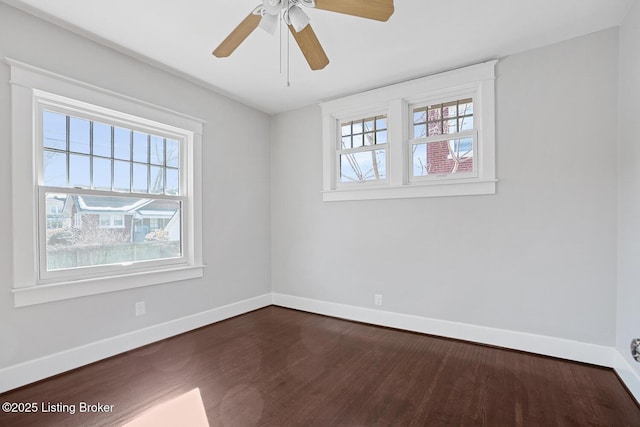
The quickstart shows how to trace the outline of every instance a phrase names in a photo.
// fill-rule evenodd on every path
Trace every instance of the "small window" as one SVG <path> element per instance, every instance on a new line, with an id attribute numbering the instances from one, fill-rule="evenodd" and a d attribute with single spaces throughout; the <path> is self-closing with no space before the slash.
<path id="1" fill-rule="evenodd" d="M 339 182 L 343 184 L 348 183 L 384 181 L 386 177 L 386 168 L 387 120 L 385 115 L 372 117 L 341 123 L 340 147 L 337 151 L 339 162 Z"/>
<path id="2" fill-rule="evenodd" d="M 495 60 L 374 90 L 322 103 L 323 123 L 323 201 L 331 201 L 495 194 L 496 181 L 495 172 Z"/>
<path id="3" fill-rule="evenodd" d="M 473 98 L 467 98 L 459 100 L 424 106 L 415 106 L 411 108 L 413 122 L 411 131 L 413 138 L 409 140 L 411 159 L 411 168 L 412 178 L 421 177 L 432 177 L 441 179 L 454 174 L 458 177 L 469 176 L 475 176 L 474 147 L 476 143 L 476 134 L 473 123 Z"/>

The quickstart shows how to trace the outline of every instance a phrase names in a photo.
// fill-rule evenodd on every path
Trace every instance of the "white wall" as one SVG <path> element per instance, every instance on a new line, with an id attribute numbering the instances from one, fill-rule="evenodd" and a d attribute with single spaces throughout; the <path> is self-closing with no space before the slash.
<path id="1" fill-rule="evenodd" d="M 270 276 L 269 237 L 270 233 L 269 116 L 136 60 L 0 3 L 0 58 L 9 57 L 108 89 L 206 120 L 203 141 L 204 198 L 203 203 L 203 253 L 206 266 L 204 279 L 135 289 L 15 309 L 10 291 L 12 286 L 11 215 L 10 195 L 5 193 L 5 203 L 0 204 L 0 355 L 0 369 L 93 342 L 205 311 L 270 292 Z M 0 180 L 9 190 L 11 180 L 10 101 L 9 66 L 0 62 L 0 144 L 4 154 L 0 156 Z M 146 301 L 147 316 L 134 317 L 135 301 Z"/>
<path id="2" fill-rule="evenodd" d="M 501 59 L 497 67 L 497 153 L 498 194 L 486 196 L 322 203 L 321 118 L 319 107 L 313 106 L 273 116 L 271 129 L 272 183 L 271 209 L 272 288 L 273 292 L 374 309 L 373 293 L 384 294 L 384 310 L 432 318 L 543 335 L 608 346 L 614 346 L 616 298 L 616 156 L 618 49 L 618 29 L 613 29 Z"/>
<path id="3" fill-rule="evenodd" d="M 640 337 L 640 162 L 640 121 L 637 115 L 640 103 L 640 56 L 638 48 L 640 44 L 640 3 L 636 2 L 635 6 L 630 12 L 621 26 L 620 43 L 620 123 L 618 217 L 618 296 L 617 319 L 617 349 L 628 363 L 628 367 L 635 372 L 637 385 L 640 386 L 640 365 L 632 359 L 629 346 L 632 339 Z"/>

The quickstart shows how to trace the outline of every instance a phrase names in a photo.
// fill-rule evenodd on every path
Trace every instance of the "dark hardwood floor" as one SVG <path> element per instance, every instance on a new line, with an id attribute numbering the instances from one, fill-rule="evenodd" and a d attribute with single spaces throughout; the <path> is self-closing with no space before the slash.
<path id="1" fill-rule="evenodd" d="M 640 426 L 640 408 L 624 388 L 612 370 L 545 357 L 367 325 L 271 306 L 172 338 L 0 395 L 0 402 L 35 402 L 40 410 L 34 414 L 0 413 L 0 426 L 62 426 L 123 425 L 158 406 L 197 388 L 210 426 L 605 426 Z M 114 405 L 111 413 L 79 413 L 81 403 Z M 41 412 L 45 409 L 65 403 L 67 412 Z M 193 410 L 172 408 L 173 415 L 181 419 Z M 68 413 L 70 406 L 75 405 L 75 414 Z M 185 425 L 186 421 L 172 424 Z"/>

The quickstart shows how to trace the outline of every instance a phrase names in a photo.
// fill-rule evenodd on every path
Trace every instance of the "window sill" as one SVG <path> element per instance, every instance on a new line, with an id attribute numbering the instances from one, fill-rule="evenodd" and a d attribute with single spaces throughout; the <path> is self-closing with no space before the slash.
<path id="1" fill-rule="evenodd" d="M 104 293 L 185 280 L 203 277 L 204 265 L 197 265 L 162 269 L 151 271 L 140 272 L 97 278 L 85 279 L 42 285 L 36 285 L 11 289 L 14 296 L 14 307 L 20 307 Z"/>
<path id="2" fill-rule="evenodd" d="M 483 195 L 495 194 L 497 180 L 476 180 L 464 182 L 459 181 L 437 182 L 428 182 L 414 183 L 402 186 L 394 186 L 340 189 L 323 192 L 323 201 L 342 201 L 396 199 L 401 198 L 441 197 L 450 196 Z"/>

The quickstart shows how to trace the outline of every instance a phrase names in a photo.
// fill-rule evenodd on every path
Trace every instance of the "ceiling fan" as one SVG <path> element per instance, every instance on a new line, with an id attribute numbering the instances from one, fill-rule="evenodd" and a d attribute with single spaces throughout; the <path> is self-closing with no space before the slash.
<path id="1" fill-rule="evenodd" d="M 326 54 L 309 23 L 310 19 L 301 6 L 336 12 L 381 21 L 387 21 L 394 11 L 393 0 L 262 0 L 262 4 L 255 8 L 227 37 L 213 52 L 213 55 L 220 58 L 227 57 L 259 26 L 264 30 L 273 35 L 281 18 L 288 27 L 312 70 L 318 70 L 323 68 L 330 62 Z"/>

